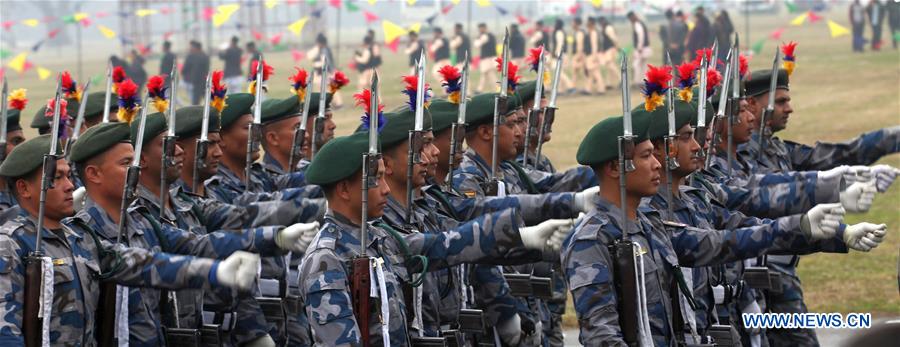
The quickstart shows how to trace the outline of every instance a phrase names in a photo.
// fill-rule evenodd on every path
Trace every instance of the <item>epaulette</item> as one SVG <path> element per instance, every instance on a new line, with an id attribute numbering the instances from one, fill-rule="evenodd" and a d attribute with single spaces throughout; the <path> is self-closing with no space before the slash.
<path id="1" fill-rule="evenodd" d="M 336 225 L 332 223 L 326 223 L 320 230 L 318 236 L 317 234 L 316 239 L 311 246 L 312 249 L 319 249 L 336 250 L 337 246 L 337 240 L 340 234 L 340 231 Z"/>
<path id="2" fill-rule="evenodd" d="M 25 223 L 20 219 L 25 217 L 18 215 L 17 216 L 9 220 L 0 227 L 0 235 L 4 235 L 13 236 L 16 231 L 24 227 Z"/>

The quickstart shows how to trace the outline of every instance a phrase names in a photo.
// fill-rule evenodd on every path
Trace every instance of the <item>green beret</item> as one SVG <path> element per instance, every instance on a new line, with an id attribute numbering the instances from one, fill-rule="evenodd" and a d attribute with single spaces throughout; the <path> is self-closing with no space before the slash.
<path id="1" fill-rule="evenodd" d="M 30 127 L 35 129 L 50 128 L 50 122 L 51 118 L 46 116 L 47 107 L 45 103 L 38 111 L 37 111 L 31 123 Z M 77 115 L 79 106 L 78 102 L 71 99 L 67 101 L 67 106 L 66 108 L 69 118 L 74 120 Z"/>
<path id="2" fill-rule="evenodd" d="M 296 96 L 290 96 L 284 99 L 269 99 L 262 103 L 262 123 L 266 124 L 275 122 L 292 117 L 297 116 L 302 112 L 301 105 Z M 310 109 L 310 113 L 312 113 L 314 109 Z"/>
<path id="3" fill-rule="evenodd" d="M 199 136 L 202 129 L 203 112 L 204 106 L 187 106 L 176 111 L 176 136 L 183 139 Z M 214 108 L 210 108 L 208 127 L 208 132 L 220 132 L 220 120 L 217 112 Z"/>
<path id="4" fill-rule="evenodd" d="M 310 96 L 310 107 L 309 111 L 311 115 L 317 115 L 318 113 L 319 105 L 320 93 L 316 92 Z M 327 111 L 331 109 L 331 105 L 333 94 L 331 93 L 326 93 L 326 103 L 325 107 Z"/>
<path id="5" fill-rule="evenodd" d="M 84 117 L 87 120 L 102 116 L 104 112 L 105 92 L 95 92 L 87 95 L 86 98 L 85 113 Z M 118 109 L 117 99 L 115 94 L 111 94 L 110 98 L 110 102 L 108 105 L 110 113 L 114 115 Z"/>
<path id="6" fill-rule="evenodd" d="M 227 95 L 226 106 L 221 112 L 220 123 L 221 128 L 227 128 L 239 118 L 244 115 L 252 113 L 252 107 L 255 101 L 254 95 L 247 93 L 236 93 Z M 265 118 L 265 109 L 263 106 L 263 118 Z"/>
<path id="7" fill-rule="evenodd" d="M 650 118 L 650 123 L 647 135 L 649 139 L 654 140 L 661 139 L 668 135 L 668 116 L 667 105 L 659 106 L 652 112 L 645 111 L 644 104 L 642 104 L 632 111 L 632 115 Z M 692 119 L 696 117 L 696 103 L 686 103 L 681 100 L 675 100 L 675 129 L 676 131 L 685 125 L 690 123 Z"/>
<path id="8" fill-rule="evenodd" d="M 499 94 L 495 93 L 486 93 L 474 96 L 466 105 L 466 122 L 470 127 L 466 128 L 470 130 L 480 125 L 491 123 L 493 119 L 495 103 L 495 97 Z M 518 99 L 515 95 L 511 95 L 507 100 L 508 110 L 507 114 L 502 116 L 507 116 L 521 106 L 518 101 Z"/>
<path id="9" fill-rule="evenodd" d="M 107 151 L 117 143 L 128 142 L 130 138 L 130 129 L 129 124 L 118 122 L 112 122 L 108 123 L 102 123 L 91 128 L 81 135 L 72 147 L 70 161 L 77 163 L 81 163 Z"/>
<path id="10" fill-rule="evenodd" d="M 347 136 L 334 138 L 321 147 L 312 161 L 308 166 L 306 170 L 306 178 L 308 183 L 322 186 L 332 184 L 348 178 L 352 176 L 360 170 L 362 166 L 362 155 L 368 151 L 368 134 L 364 132 L 360 132 Z"/>
<path id="11" fill-rule="evenodd" d="M 429 109 L 432 119 L 432 129 L 435 134 L 447 129 L 451 128 L 452 124 L 457 122 L 459 113 L 459 104 L 453 103 L 446 99 L 433 99 L 430 105 Z"/>
<path id="12" fill-rule="evenodd" d="M 385 113 L 386 123 L 380 134 L 379 138 L 383 148 L 389 148 L 395 145 L 398 145 L 408 140 L 410 131 L 414 130 L 415 126 L 415 112 L 411 111 L 407 108 L 406 110 L 396 113 Z M 423 131 L 428 131 L 432 130 L 432 119 L 430 111 L 427 108 L 423 114 Z"/>
<path id="13" fill-rule="evenodd" d="M 586 165 L 598 165 L 618 158 L 618 137 L 623 135 L 623 118 L 619 116 L 605 119 L 592 127 L 585 136 L 578 148 L 576 155 L 576 159 L 579 164 Z M 632 129 L 635 136 L 635 144 L 647 140 L 647 131 L 649 127 L 650 119 L 647 112 L 632 116 Z"/>
<path id="14" fill-rule="evenodd" d="M 28 140 L 16 146 L 9 154 L 0 167 L 0 176 L 7 178 L 15 178 L 25 176 L 40 168 L 43 163 L 43 156 L 49 153 L 51 145 L 51 138 L 50 134 L 45 134 Z"/>
<path id="15" fill-rule="evenodd" d="M 154 138 L 167 130 L 167 121 L 165 114 L 157 112 L 149 115 L 147 115 L 143 140 L 143 144 L 145 145 Z M 130 140 L 133 144 L 137 144 L 138 131 L 141 118 L 139 114 L 132 122 L 130 126 Z"/>
<path id="16" fill-rule="evenodd" d="M 770 87 L 772 72 L 771 68 L 766 70 L 761 70 L 753 71 L 745 81 L 746 95 L 749 97 L 754 97 L 768 92 Z M 785 69 L 778 69 L 776 80 L 776 89 L 789 89 L 789 77 Z"/>
<path id="17" fill-rule="evenodd" d="M 16 109 L 9 109 L 7 113 L 7 132 L 17 131 L 18 130 L 22 130 L 20 123 L 20 110 Z"/>
<path id="18" fill-rule="evenodd" d="M 521 99 L 521 105 L 524 107 L 525 102 L 529 101 L 533 101 L 535 96 L 537 84 L 537 80 L 532 80 L 526 82 L 520 83 L 517 88 L 517 94 Z"/>

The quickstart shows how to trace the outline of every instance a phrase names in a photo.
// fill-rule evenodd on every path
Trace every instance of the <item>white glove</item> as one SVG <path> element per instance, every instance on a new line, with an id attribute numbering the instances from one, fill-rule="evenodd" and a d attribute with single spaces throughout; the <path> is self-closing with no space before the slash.
<path id="1" fill-rule="evenodd" d="M 856 182 L 865 182 L 870 180 L 873 178 L 870 166 L 860 165 L 853 165 L 855 166 L 850 166 L 844 176 L 846 184 L 850 185 Z"/>
<path id="2" fill-rule="evenodd" d="M 506 345 L 513 346 L 519 345 L 522 333 L 521 324 L 521 319 L 517 313 L 510 319 L 499 323 L 497 327 L 497 331 L 500 336 L 501 341 Z"/>
<path id="3" fill-rule="evenodd" d="M 566 222 L 565 224 L 559 225 L 550 237 L 550 238 L 547 242 L 547 244 L 552 250 L 557 251 L 560 249 L 564 241 L 568 237 L 574 226 L 575 220 L 573 219 L 567 219 L 565 220 L 561 220 Z"/>
<path id="4" fill-rule="evenodd" d="M 900 175 L 900 169 L 895 168 L 889 165 L 880 164 L 882 165 L 876 165 L 871 168 L 871 172 L 874 177 L 876 181 L 876 185 L 877 191 L 882 193 L 887 191 L 898 175 Z"/>
<path id="5" fill-rule="evenodd" d="M 595 187 L 588 188 L 580 192 L 574 194 L 574 203 L 577 209 L 582 212 L 588 212 L 594 208 L 596 200 L 599 196 L 599 186 L 593 186 Z"/>
<path id="6" fill-rule="evenodd" d="M 319 223 L 317 222 L 305 223 L 299 223 L 286 227 L 278 232 L 275 239 L 276 245 L 282 249 L 297 252 L 305 252 L 307 248 L 318 232 L 319 228 Z"/>
<path id="7" fill-rule="evenodd" d="M 844 242 L 848 247 L 858 251 L 867 252 L 877 247 L 882 242 L 886 232 L 886 224 L 875 224 L 863 222 L 856 224 L 847 226 L 844 231 Z"/>
<path id="8" fill-rule="evenodd" d="M 829 204 L 820 204 L 815 206 L 806 213 L 803 217 L 803 222 L 801 222 L 801 230 L 808 232 L 813 240 L 827 239 L 833 237 L 836 233 L 843 219 L 845 212 L 844 208 L 838 203 L 833 203 Z"/>
<path id="9" fill-rule="evenodd" d="M 73 191 L 73 208 L 76 213 L 82 210 L 84 205 L 84 199 L 86 194 L 86 190 L 83 186 Z"/>
<path id="10" fill-rule="evenodd" d="M 847 212 L 856 213 L 862 213 L 866 212 L 871 208 L 874 197 L 877 192 L 874 181 L 869 181 L 865 182 L 857 182 L 852 184 L 846 189 L 840 193 L 840 199 L 841 205 L 845 208 Z"/>
<path id="11" fill-rule="evenodd" d="M 251 347 L 275 347 L 276 345 L 274 341 L 271 337 L 269 334 L 263 336 L 249 342 L 244 346 Z"/>
<path id="12" fill-rule="evenodd" d="M 840 176 L 844 176 L 845 180 L 849 179 L 847 174 L 850 168 L 849 166 L 844 165 L 833 168 L 829 170 L 819 171 L 818 173 L 818 177 L 823 180 L 835 179 Z"/>
<path id="13" fill-rule="evenodd" d="M 525 247 L 532 249 L 543 250 L 553 235 L 561 227 L 571 224 L 571 220 L 565 219 L 551 219 L 534 226 L 519 228 L 520 236 Z"/>
<path id="14" fill-rule="evenodd" d="M 258 254 L 241 251 L 236 251 L 224 260 L 220 261 L 215 274 L 218 281 L 222 285 L 236 289 L 243 292 L 248 292 L 254 284 L 259 266 L 260 259 Z"/>

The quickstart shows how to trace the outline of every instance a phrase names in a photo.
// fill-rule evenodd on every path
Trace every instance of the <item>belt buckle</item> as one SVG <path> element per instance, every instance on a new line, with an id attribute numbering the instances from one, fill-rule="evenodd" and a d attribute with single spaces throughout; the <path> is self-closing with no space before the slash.
<path id="1" fill-rule="evenodd" d="M 506 273 L 502 275 L 507 282 L 510 288 L 510 295 L 518 297 L 530 297 L 534 295 L 531 279 L 531 275 L 527 274 Z"/>
<path id="2" fill-rule="evenodd" d="M 770 290 L 772 286 L 768 268 L 759 266 L 751 266 L 745 268 L 742 278 L 745 283 L 751 288 L 763 290 Z"/>
<path id="3" fill-rule="evenodd" d="M 553 298 L 553 281 L 552 277 L 545 277 L 531 276 L 530 280 L 532 289 L 534 296 L 540 299 L 549 300 Z"/>

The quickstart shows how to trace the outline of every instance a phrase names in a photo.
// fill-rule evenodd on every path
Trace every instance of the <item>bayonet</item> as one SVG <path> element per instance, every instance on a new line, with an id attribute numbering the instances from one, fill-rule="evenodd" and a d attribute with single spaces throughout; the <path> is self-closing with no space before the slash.
<path id="1" fill-rule="evenodd" d="M 536 166 L 542 155 L 543 139 L 546 133 L 549 132 L 552 125 L 555 119 L 555 112 L 557 109 L 557 104 L 558 88 L 562 70 L 563 60 L 562 50 L 560 51 L 556 58 L 556 64 L 552 83 L 550 100 L 544 111 L 538 135 L 539 139 L 537 146 L 535 164 Z M 538 78 L 542 79 L 543 75 Z"/>
<path id="2" fill-rule="evenodd" d="M 146 94 L 140 112 L 140 116 L 136 141 L 133 145 L 134 147 L 134 153 L 131 165 L 127 169 L 125 182 L 123 190 L 122 198 L 118 223 L 116 244 L 120 242 L 127 225 L 127 209 L 137 196 L 137 186 L 140 174 L 140 162 L 146 123 L 147 111 L 150 99 L 149 94 Z"/>
<path id="3" fill-rule="evenodd" d="M 312 94 L 311 82 L 312 78 L 308 78 L 306 82 L 306 91 L 303 102 L 303 108 L 301 114 L 301 120 L 294 132 L 291 151 L 290 152 L 288 166 L 285 171 L 288 172 L 294 172 L 297 168 L 297 162 L 302 156 L 302 150 L 305 140 L 307 126 L 306 126 L 309 113 Z"/>
<path id="4" fill-rule="evenodd" d="M 532 132 L 537 125 L 539 114 L 541 110 L 541 101 L 543 90 L 544 56 L 544 50 L 541 48 L 538 65 L 534 100 L 533 102 L 533 106 L 528 115 L 526 124 L 527 124 L 524 141 L 523 162 L 522 164 L 525 168 L 529 162 L 529 150 Z M 535 158 L 534 168 L 536 169 L 541 158 Z M 542 137 L 537 140 L 542 143 Z"/>
<path id="5" fill-rule="evenodd" d="M 728 129 L 727 140 L 727 172 L 730 177 L 733 173 L 733 163 L 734 159 L 733 148 L 733 125 L 739 121 L 738 114 L 739 115 L 741 94 L 740 89 L 741 78 L 740 71 L 740 58 L 739 35 L 735 32 L 735 41 L 733 46 L 732 67 L 731 105 L 727 125 Z"/>
<path id="6" fill-rule="evenodd" d="M 704 158 L 706 155 L 704 148 L 707 136 L 706 117 L 707 90 L 708 66 L 711 60 L 707 60 L 705 56 L 701 58 L 700 70 L 698 71 L 699 81 L 697 123 L 694 135 L 695 140 L 699 145 L 700 149 L 695 158 Z"/>
<path id="7" fill-rule="evenodd" d="M 106 123 L 110 122 L 110 111 L 109 106 L 111 101 L 112 85 L 112 71 L 113 69 L 111 61 L 109 61 L 107 67 L 107 76 L 105 94 L 104 106 L 103 112 L 102 123 Z"/>
<path id="8" fill-rule="evenodd" d="M 160 218 L 164 218 L 166 207 L 168 201 L 167 197 L 169 185 L 166 179 L 166 173 L 169 167 L 175 166 L 175 149 L 177 137 L 175 133 L 176 119 L 176 102 L 178 81 L 177 80 L 177 70 L 174 62 L 169 78 L 170 83 L 169 94 L 169 103 L 167 113 L 168 118 L 167 123 L 167 131 L 162 143 L 162 159 L 160 177 Z"/>
<path id="9" fill-rule="evenodd" d="M 677 189 L 677 185 L 674 185 L 672 181 L 672 171 L 679 167 L 677 159 L 677 151 L 675 143 L 676 134 L 675 123 L 675 112 L 674 79 L 670 79 L 668 83 L 668 87 L 666 95 L 667 127 L 668 128 L 667 135 L 664 139 L 664 150 L 666 165 L 666 180 L 667 208 L 670 218 L 674 218 L 673 205 L 673 189 Z M 674 66 L 668 51 L 666 51 L 666 58 L 667 64 L 671 67 L 673 71 L 677 71 Z"/>
<path id="10" fill-rule="evenodd" d="M 414 128 L 409 133 L 408 142 L 409 140 L 408 151 L 407 174 L 406 192 L 407 196 L 406 207 L 406 221 L 412 225 L 412 207 L 414 194 L 413 193 L 413 170 L 416 165 L 422 162 L 421 156 L 421 152 L 423 144 L 424 101 L 426 91 L 425 88 L 425 77 L 426 63 L 424 51 L 421 51 L 419 59 L 416 65 L 416 79 L 417 83 L 416 90 L 415 111 Z"/>
<path id="11" fill-rule="evenodd" d="M 0 122 L 0 164 L 5 160 L 7 153 L 6 154 L 7 140 L 7 133 L 8 129 L 7 125 L 8 115 L 8 85 L 6 77 L 4 75 L 3 79 L 2 92 L 2 100 L 0 100 Z"/>
<path id="12" fill-rule="evenodd" d="M 209 140 L 208 139 L 208 124 L 210 115 L 211 91 L 211 73 L 207 75 L 205 86 L 205 91 L 206 93 L 201 128 L 201 133 L 196 145 L 194 162 L 192 176 L 192 189 L 193 193 L 198 194 L 201 192 L 200 170 L 207 168 L 206 156 L 207 156 Z M 262 82 L 257 79 L 257 86 Z M 248 139 L 248 143 L 253 140 L 252 139 Z"/>
<path id="13" fill-rule="evenodd" d="M 507 112 L 508 102 L 508 91 L 509 83 L 508 79 L 509 55 L 509 31 L 507 27 L 505 33 L 502 48 L 501 60 L 502 58 L 501 67 L 501 72 L 500 89 L 497 108 L 501 116 Z"/>
<path id="14" fill-rule="evenodd" d="M 758 156 L 757 160 L 761 162 L 769 134 L 768 128 L 766 125 L 767 120 L 771 119 L 774 113 L 775 97 L 777 86 L 778 66 L 780 59 L 780 50 L 776 49 L 775 57 L 774 58 L 771 72 L 767 106 L 762 115 L 759 121 L 760 122 L 758 134 L 758 142 L 760 147 L 758 152 Z"/>
<path id="15" fill-rule="evenodd" d="M 322 137 L 324 132 L 325 114 L 327 110 L 326 105 L 327 98 L 326 97 L 326 90 L 329 66 L 328 67 L 329 62 L 326 55 L 322 55 L 321 62 L 322 60 L 322 68 L 319 91 L 320 91 L 317 117 L 315 118 L 314 123 L 313 133 L 311 137 L 311 145 L 310 143 L 311 152 L 310 161 L 314 157 L 320 143 L 324 142 Z"/>
<path id="16" fill-rule="evenodd" d="M 727 96 L 732 75 L 732 60 L 734 51 L 731 47 L 726 57 L 725 68 L 725 72 L 723 76 L 722 86 L 719 92 L 719 102 L 717 111 L 709 127 L 714 133 L 707 153 L 705 167 L 709 167 L 714 153 L 719 151 L 717 147 L 720 141 L 720 135 L 716 133 L 716 126 L 715 124 L 725 118 L 725 111 L 729 104 Z"/>
<path id="17" fill-rule="evenodd" d="M 465 123 L 467 99 L 468 77 L 468 71 L 469 67 L 468 58 L 468 52 L 466 52 L 466 57 L 460 79 L 460 95 L 457 122 L 452 124 L 451 133 L 451 142 L 449 162 L 449 169 L 444 183 L 447 188 L 452 187 L 452 174 L 459 164 L 456 159 L 457 154 L 462 153 L 462 145 L 465 135 Z"/>
<path id="18" fill-rule="evenodd" d="M 247 150 L 245 158 L 244 179 L 245 189 L 249 190 L 251 181 L 253 158 L 253 154 L 259 151 L 261 136 L 261 114 L 264 90 L 263 85 L 265 62 L 261 53 L 257 65 L 255 91 L 255 97 L 253 109 L 253 121 L 249 126 L 247 146 Z M 210 93 L 209 86 L 206 94 Z M 208 112 L 208 106 L 205 111 Z"/>
<path id="19" fill-rule="evenodd" d="M 70 148 L 78 138 L 80 135 L 80 131 L 83 124 L 86 109 L 86 105 L 89 97 L 89 93 L 88 91 L 91 83 L 90 79 L 84 86 L 82 92 L 82 99 L 80 100 L 79 107 L 74 126 L 72 130 L 72 134 L 66 141 L 65 148 L 63 152 L 65 157 L 68 158 L 70 154 Z"/>

